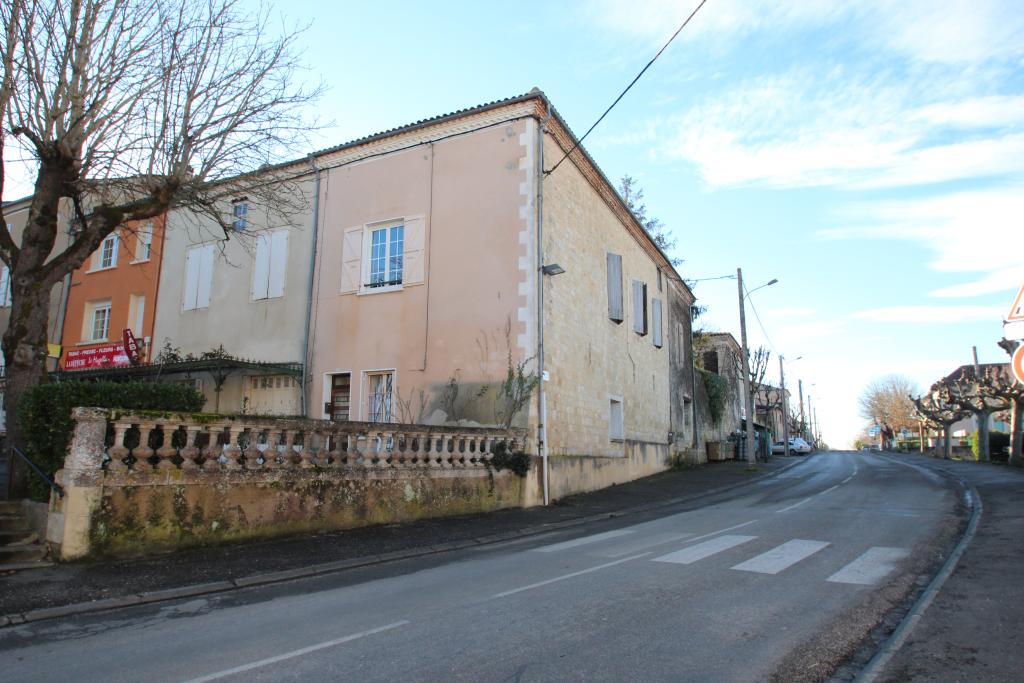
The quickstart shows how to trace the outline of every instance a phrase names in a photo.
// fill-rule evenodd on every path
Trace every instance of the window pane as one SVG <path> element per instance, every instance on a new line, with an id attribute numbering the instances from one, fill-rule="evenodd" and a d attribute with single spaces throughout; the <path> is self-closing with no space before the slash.
<path id="1" fill-rule="evenodd" d="M 370 265 L 370 284 L 379 286 L 385 283 L 386 279 L 386 241 L 387 229 L 373 230 L 371 240 Z"/>
<path id="2" fill-rule="evenodd" d="M 389 251 L 390 255 L 388 267 L 388 280 L 394 284 L 398 284 L 402 283 L 403 267 L 404 233 L 404 226 L 391 227 L 390 234 L 390 246 Z"/>

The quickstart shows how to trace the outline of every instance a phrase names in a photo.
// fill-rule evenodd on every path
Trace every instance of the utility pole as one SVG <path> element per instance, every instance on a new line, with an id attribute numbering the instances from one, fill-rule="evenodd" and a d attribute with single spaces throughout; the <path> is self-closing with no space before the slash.
<path id="1" fill-rule="evenodd" d="M 820 443 L 821 437 L 820 428 L 820 424 L 816 415 L 816 407 L 814 413 L 814 423 L 817 430 L 816 441 Z"/>
<path id="2" fill-rule="evenodd" d="M 737 268 L 738 293 L 744 379 L 745 397 L 747 460 L 748 468 L 756 468 L 756 463 L 754 417 L 750 372 L 749 355 L 745 318 L 744 288 L 741 268 Z"/>
<path id="3" fill-rule="evenodd" d="M 801 438 L 807 438 L 807 428 L 805 420 L 804 405 L 804 396 L 803 392 L 802 379 L 798 379 L 799 398 Z"/>
<path id="4" fill-rule="evenodd" d="M 812 440 L 816 441 L 815 437 L 813 417 L 812 398 L 810 394 L 808 394 L 807 399 L 807 408 L 808 426 L 808 430 Z"/>
<path id="5" fill-rule="evenodd" d="M 782 404 L 784 454 L 787 458 L 790 454 L 789 443 L 788 401 L 786 395 L 784 371 L 784 357 L 779 353 L 780 379 L 780 387 L 781 395 L 780 399 Z"/>

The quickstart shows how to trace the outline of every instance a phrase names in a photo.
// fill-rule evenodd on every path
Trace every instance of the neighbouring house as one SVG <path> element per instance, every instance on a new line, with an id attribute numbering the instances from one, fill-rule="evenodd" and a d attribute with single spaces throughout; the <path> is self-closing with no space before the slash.
<path id="1" fill-rule="evenodd" d="M 206 410 L 213 412 L 295 416 L 306 414 L 302 387 L 310 286 L 315 187 L 308 174 L 287 172 L 295 165 L 285 165 L 284 172 L 290 185 L 289 197 L 300 199 L 269 208 L 241 195 L 224 200 L 222 221 L 182 208 L 169 212 L 162 258 L 162 270 L 153 336 L 156 361 L 169 361 L 161 371 L 163 377 L 192 384 L 207 397 Z"/>
<path id="2" fill-rule="evenodd" d="M 759 419 L 767 428 L 773 442 L 783 441 L 784 433 L 784 403 L 791 406 L 791 394 L 788 388 L 783 392 L 779 387 L 766 383 L 752 385 L 752 391 L 754 398 L 754 410 Z M 795 412 L 790 408 L 789 415 L 791 422 Z M 796 436 L 796 433 L 789 436 Z"/>
<path id="3" fill-rule="evenodd" d="M 60 369 L 67 371 L 125 367 L 152 359 L 152 335 L 154 323 L 154 311 L 160 279 L 165 219 L 161 216 L 145 221 L 128 223 L 108 235 L 93 254 L 71 274 L 64 323 L 64 347 L 60 362 Z M 130 360 L 123 341 L 125 329 L 130 331 L 139 344 L 137 358 Z"/>
<path id="4" fill-rule="evenodd" d="M 70 280 L 70 275 L 51 290 L 49 304 L 48 341 L 48 352 L 47 367 L 50 371 L 56 369 L 61 352 L 65 323 L 65 312 Z M 16 244 L 20 244 L 29 212 L 31 197 L 27 197 L 18 200 L 4 203 L 3 210 L 8 230 Z M 0 263 L 0 336 L 8 329 L 11 307 L 10 268 L 5 264 Z M 69 205 L 62 202 L 58 221 L 60 228 L 56 237 L 53 253 L 61 253 L 71 243 L 73 223 L 71 219 L 72 211 Z M 4 367 L 4 357 L 0 353 L 0 432 L 5 431 L 5 415 L 2 408 Z"/>
<path id="5" fill-rule="evenodd" d="M 700 436 L 706 447 L 708 460 L 732 459 L 739 456 L 739 440 L 745 437 L 742 427 L 743 413 L 742 349 L 734 337 L 728 332 L 703 333 L 704 340 L 697 360 L 698 383 Z"/>

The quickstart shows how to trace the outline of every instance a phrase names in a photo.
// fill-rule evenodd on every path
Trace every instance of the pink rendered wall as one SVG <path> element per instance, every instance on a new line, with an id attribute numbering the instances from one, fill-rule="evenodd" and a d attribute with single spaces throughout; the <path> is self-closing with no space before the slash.
<path id="1" fill-rule="evenodd" d="M 322 418 L 328 373 L 351 372 L 352 381 L 352 419 L 366 419 L 364 371 L 394 369 L 398 392 L 406 398 L 423 389 L 433 411 L 448 379 L 459 378 L 463 402 L 484 383 L 494 385 L 504 379 L 510 347 L 513 361 L 532 356 L 531 326 L 521 320 L 529 309 L 527 299 L 536 275 L 531 252 L 533 223 L 530 211 L 534 190 L 530 166 L 534 142 L 532 121 L 516 121 L 332 169 L 326 173 L 321 190 L 322 219 L 315 274 L 310 367 L 312 375 L 309 415 Z M 342 293 L 342 269 L 345 231 L 353 227 L 412 216 L 424 217 L 424 274 L 422 284 L 404 284 L 401 290 L 379 293 Z M 493 409 L 466 410 L 463 417 L 488 424 Z"/>

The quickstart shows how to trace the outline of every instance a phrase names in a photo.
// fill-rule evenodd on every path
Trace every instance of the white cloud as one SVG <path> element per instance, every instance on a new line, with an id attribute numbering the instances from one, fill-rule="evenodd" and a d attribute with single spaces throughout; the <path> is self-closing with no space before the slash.
<path id="1" fill-rule="evenodd" d="M 939 298 L 961 298 L 981 296 L 987 294 L 1015 290 L 1024 284 L 1024 265 L 1017 267 L 1011 267 L 993 271 L 980 280 L 958 284 L 932 291 L 928 296 Z"/>
<path id="2" fill-rule="evenodd" d="M 851 317 L 882 322 L 929 323 L 956 323 L 980 321 L 1000 321 L 1004 312 L 997 307 L 989 306 L 891 306 L 860 311 L 851 314 Z"/>
<path id="3" fill-rule="evenodd" d="M 806 317 L 814 315 L 816 313 L 815 309 L 808 307 L 785 307 L 766 311 L 766 317 L 771 318 L 775 318 L 782 317 L 786 318 L 795 317 Z"/>

